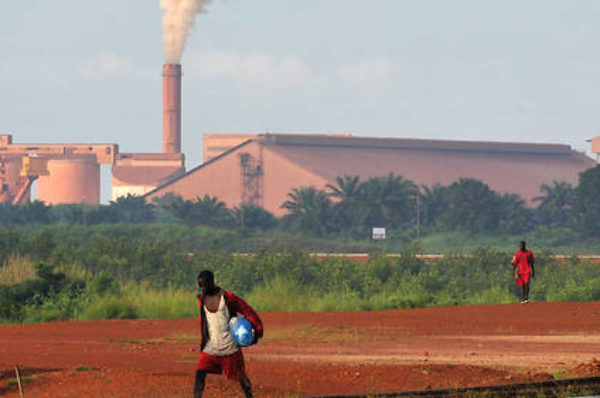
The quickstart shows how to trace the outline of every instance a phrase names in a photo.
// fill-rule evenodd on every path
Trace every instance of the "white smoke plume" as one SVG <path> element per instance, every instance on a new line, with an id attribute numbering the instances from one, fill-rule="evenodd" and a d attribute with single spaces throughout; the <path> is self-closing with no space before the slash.
<path id="1" fill-rule="evenodd" d="M 206 12 L 206 7 L 212 0 L 160 0 L 160 7 L 163 12 L 163 36 L 165 59 L 165 63 L 170 64 L 176 64 L 180 63 L 186 38 L 194 23 L 196 14 Z"/>

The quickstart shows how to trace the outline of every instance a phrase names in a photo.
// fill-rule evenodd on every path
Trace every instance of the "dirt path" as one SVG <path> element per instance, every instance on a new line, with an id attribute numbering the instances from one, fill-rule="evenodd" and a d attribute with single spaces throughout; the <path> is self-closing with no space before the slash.
<path id="1" fill-rule="evenodd" d="M 600 355 L 600 303 L 538 303 L 527 305 L 451 307 L 375 312 L 337 313 L 263 313 L 266 335 L 261 343 L 244 351 L 249 372 L 259 397 L 378 392 L 493 384 L 600 373 L 594 357 Z M 164 320 L 65 322 L 31 325 L 0 325 L 0 396 L 18 397 L 11 380 L 14 364 L 20 364 L 25 370 L 27 396 L 33 397 L 189 397 L 197 354 L 198 322 L 194 319 Z M 206 396 L 241 396 L 237 388 L 220 377 L 210 377 Z"/>

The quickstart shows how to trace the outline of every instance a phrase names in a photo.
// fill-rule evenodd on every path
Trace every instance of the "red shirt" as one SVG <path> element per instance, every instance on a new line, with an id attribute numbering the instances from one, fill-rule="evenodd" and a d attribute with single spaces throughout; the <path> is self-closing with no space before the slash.
<path id="1" fill-rule="evenodd" d="M 524 251 L 525 252 L 518 250 L 513 259 L 512 264 L 518 266 L 518 274 L 529 274 L 531 271 L 531 266 L 534 262 L 534 257 L 532 252 L 528 250 Z"/>

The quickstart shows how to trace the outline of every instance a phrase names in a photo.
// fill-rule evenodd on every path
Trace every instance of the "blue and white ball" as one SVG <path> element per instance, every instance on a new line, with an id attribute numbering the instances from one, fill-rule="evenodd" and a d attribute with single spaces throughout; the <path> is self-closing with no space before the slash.
<path id="1" fill-rule="evenodd" d="M 234 341 L 238 346 L 243 347 L 249 346 L 253 343 L 254 339 L 254 331 L 252 325 L 248 319 L 243 316 L 237 317 L 232 317 L 229 322 L 230 333 Z"/>

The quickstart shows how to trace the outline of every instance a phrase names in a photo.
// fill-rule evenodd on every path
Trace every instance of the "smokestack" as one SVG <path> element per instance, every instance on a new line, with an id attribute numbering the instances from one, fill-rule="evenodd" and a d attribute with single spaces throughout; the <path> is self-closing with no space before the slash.
<path id="1" fill-rule="evenodd" d="M 163 153 L 181 153 L 181 79 L 182 73 L 180 64 L 163 64 Z"/>

